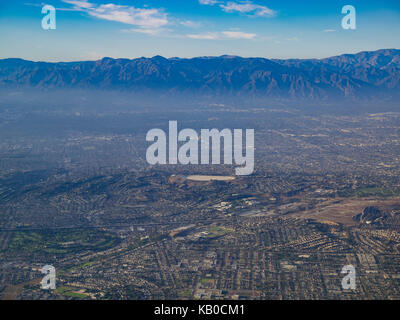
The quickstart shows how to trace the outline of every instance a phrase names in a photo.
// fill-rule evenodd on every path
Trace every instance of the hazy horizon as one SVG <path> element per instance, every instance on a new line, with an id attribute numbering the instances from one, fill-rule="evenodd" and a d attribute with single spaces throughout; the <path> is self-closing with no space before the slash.
<path id="1" fill-rule="evenodd" d="M 188 60 L 192 59 L 203 58 L 210 58 L 231 57 L 235 57 L 247 59 L 256 59 L 279 60 L 322 60 L 340 56 L 345 55 L 354 55 L 363 53 L 368 52 L 374 52 L 388 50 L 400 50 L 400 47 L 396 48 L 383 48 L 375 50 L 365 50 L 354 52 L 345 52 L 335 55 L 328 56 L 319 58 L 309 57 L 311 58 L 300 58 L 294 57 L 282 59 L 265 56 L 244 56 L 228 54 L 217 55 L 205 56 L 193 56 L 189 57 L 169 56 L 158 55 L 150 56 L 126 57 L 119 57 L 117 58 L 105 56 L 98 59 L 88 60 L 78 60 L 66 61 L 62 60 L 58 61 L 32 60 L 25 59 L 20 57 L 16 57 L 0 58 L 0 60 L 14 59 L 18 59 L 26 61 L 34 62 L 57 63 L 63 63 L 84 62 L 99 61 L 104 59 L 123 60 L 149 59 L 157 57 L 161 57 L 169 60 L 176 59 Z"/>

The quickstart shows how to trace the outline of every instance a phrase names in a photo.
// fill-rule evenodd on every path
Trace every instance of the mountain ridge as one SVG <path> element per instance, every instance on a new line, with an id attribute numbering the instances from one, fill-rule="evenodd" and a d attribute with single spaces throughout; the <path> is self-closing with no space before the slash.
<path id="1" fill-rule="evenodd" d="M 215 57 L 175 58 L 165 58 L 161 56 L 155 56 L 151 58 L 115 59 L 106 57 L 100 60 L 71 62 L 35 62 L 16 58 L 0 59 L 0 88 L 31 87 L 38 89 L 67 88 L 140 91 L 147 90 L 155 90 L 170 94 L 182 92 L 189 93 L 227 95 L 239 94 L 275 98 L 327 99 L 337 97 L 357 99 L 362 98 L 395 99 L 399 97 L 400 87 L 400 49 L 382 49 L 375 51 L 363 51 L 356 54 L 345 54 L 322 59 L 286 59 L 248 58 L 226 55 Z"/>

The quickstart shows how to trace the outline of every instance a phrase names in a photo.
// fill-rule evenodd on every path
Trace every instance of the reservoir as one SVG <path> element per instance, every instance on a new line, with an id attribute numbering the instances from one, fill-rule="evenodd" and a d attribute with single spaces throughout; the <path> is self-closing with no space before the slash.
<path id="1" fill-rule="evenodd" d="M 235 180 L 235 177 L 229 176 L 217 176 L 199 175 L 193 175 L 187 177 L 187 180 L 194 181 L 202 182 L 217 181 L 231 181 Z"/>

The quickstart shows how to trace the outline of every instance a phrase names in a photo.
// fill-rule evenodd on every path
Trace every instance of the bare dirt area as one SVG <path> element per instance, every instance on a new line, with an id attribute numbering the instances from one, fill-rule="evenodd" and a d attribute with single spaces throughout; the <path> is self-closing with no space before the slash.
<path id="1" fill-rule="evenodd" d="M 348 226 L 353 226 L 358 224 L 358 222 L 354 221 L 353 217 L 362 212 L 367 207 L 373 206 L 382 209 L 387 209 L 393 207 L 400 206 L 400 196 L 395 198 L 388 199 L 356 198 L 351 199 L 345 198 L 338 198 L 326 201 L 317 205 L 316 208 L 310 211 L 306 211 L 293 214 L 294 217 L 306 219 L 313 219 L 319 222 L 327 223 L 340 224 Z"/>
<path id="2" fill-rule="evenodd" d="M 24 291 L 24 287 L 27 285 L 31 285 L 35 286 L 40 284 L 41 280 L 39 277 L 38 279 L 34 279 L 17 285 L 8 285 L 3 292 L 1 298 L 1 300 L 9 300 L 7 301 L 13 300 L 17 300 L 20 294 Z"/>

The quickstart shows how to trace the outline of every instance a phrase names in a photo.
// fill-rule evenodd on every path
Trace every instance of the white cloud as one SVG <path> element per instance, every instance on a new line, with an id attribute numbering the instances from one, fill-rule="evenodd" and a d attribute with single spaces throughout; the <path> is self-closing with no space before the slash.
<path id="1" fill-rule="evenodd" d="M 139 8 L 127 5 L 120 5 L 112 3 L 104 4 L 100 4 L 93 2 L 89 2 L 92 0 L 61 0 L 65 3 L 72 5 L 72 8 L 66 10 L 82 11 L 93 17 L 104 20 L 117 22 L 133 26 L 134 28 L 123 30 L 123 32 L 132 32 L 150 35 L 169 35 L 170 30 L 165 27 L 168 25 L 182 26 L 188 28 L 196 28 L 201 27 L 202 23 L 186 20 L 175 19 L 169 20 L 168 15 L 161 9 L 145 7 Z M 199 0 L 199 3 L 205 5 L 216 5 L 226 12 L 239 12 L 252 16 L 269 17 L 275 15 L 275 11 L 268 8 L 268 7 L 255 4 L 249 1 L 243 1 L 239 2 L 214 0 Z M 254 39 L 257 34 L 230 30 L 221 32 L 207 32 L 196 34 L 189 34 L 183 36 L 190 39 L 216 40 L 219 39 Z"/>
<path id="2" fill-rule="evenodd" d="M 237 31 L 223 31 L 222 34 L 228 38 L 233 39 L 254 39 L 256 36 L 257 35 L 252 33 L 248 33 Z"/>
<path id="3" fill-rule="evenodd" d="M 220 2 L 216 0 L 199 0 L 199 3 L 203 5 L 214 5 Z"/>
<path id="4" fill-rule="evenodd" d="M 147 28 L 134 28 L 130 29 L 125 29 L 121 30 L 121 32 L 126 33 L 137 33 L 154 36 L 166 36 L 170 34 L 171 30 L 166 28 L 159 28 L 155 29 Z"/>
<path id="5" fill-rule="evenodd" d="M 336 30 L 334 29 L 327 29 L 323 30 L 323 32 L 328 33 L 332 32 L 336 32 Z"/>
<path id="6" fill-rule="evenodd" d="M 93 4 L 88 2 L 84 0 L 83 1 L 73 0 L 63 0 L 63 2 L 74 5 L 74 8 L 80 10 L 93 8 Z"/>
<path id="7" fill-rule="evenodd" d="M 205 33 L 201 34 L 190 34 L 186 35 L 186 37 L 191 39 L 206 40 L 215 40 L 219 39 L 219 35 L 216 33 Z"/>
<path id="8" fill-rule="evenodd" d="M 237 40 L 242 39 L 249 40 L 253 39 L 258 35 L 251 33 L 247 33 L 239 31 L 221 31 L 223 32 L 210 33 L 212 32 L 207 33 L 197 34 L 190 34 L 186 35 L 186 37 L 191 39 L 206 40 L 216 40 L 233 39 Z"/>
<path id="9" fill-rule="evenodd" d="M 138 32 L 149 34 L 156 34 L 160 28 L 168 24 L 168 18 L 166 13 L 158 9 L 144 8 L 136 8 L 132 6 L 118 5 L 110 3 L 111 4 L 104 4 L 100 5 L 86 1 L 68 0 L 63 0 L 63 2 L 73 5 L 75 10 L 83 11 L 94 17 L 105 20 L 118 22 L 136 26 Z"/>
<path id="10" fill-rule="evenodd" d="M 196 22 L 189 20 L 183 20 L 185 21 L 180 21 L 179 24 L 185 27 L 192 28 L 199 28 L 202 24 L 200 22 Z"/>
<path id="11" fill-rule="evenodd" d="M 272 17 L 276 15 L 276 11 L 273 10 L 265 6 L 255 4 L 249 1 L 247 2 L 228 2 L 225 4 L 221 4 L 220 6 L 223 10 L 224 11 L 230 13 L 236 12 L 262 17 Z"/>
<path id="12" fill-rule="evenodd" d="M 224 11 L 230 13 L 238 12 L 252 16 L 265 17 L 272 17 L 276 16 L 277 12 L 271 9 L 266 6 L 256 4 L 250 1 L 240 1 L 236 2 L 232 1 L 225 2 L 227 1 L 207 0 L 199 0 L 199 3 L 203 5 L 213 5 L 211 6 L 218 5 Z"/>

